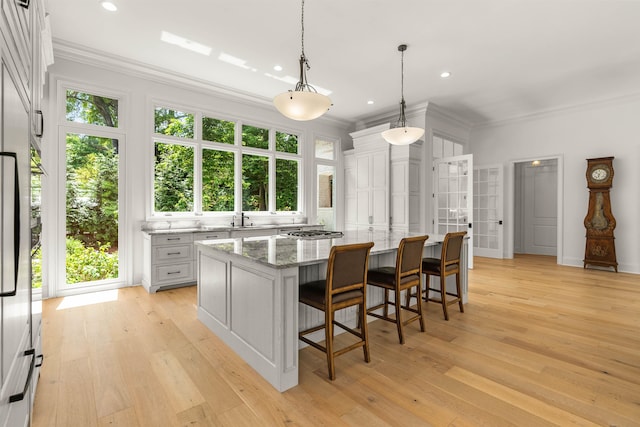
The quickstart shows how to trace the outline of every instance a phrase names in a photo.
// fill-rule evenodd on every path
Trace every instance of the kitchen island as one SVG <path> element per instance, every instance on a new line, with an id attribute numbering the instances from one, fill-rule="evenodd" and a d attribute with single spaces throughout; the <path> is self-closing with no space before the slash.
<path id="1" fill-rule="evenodd" d="M 213 240 L 196 242 L 198 297 L 197 306 L 198 318 L 279 391 L 284 391 L 298 384 L 298 331 L 309 326 L 321 324 L 324 320 L 323 313 L 298 303 L 298 284 L 325 277 L 327 262 L 331 246 L 374 241 L 369 263 L 370 268 L 395 264 L 396 250 L 401 239 L 412 234 L 383 231 L 354 230 L 345 232 L 342 238 L 307 240 L 276 236 Z M 425 245 L 424 256 L 439 256 L 440 245 L 444 237 L 431 235 Z M 355 324 L 355 306 L 336 315 L 336 319 L 347 324 Z M 383 300 L 382 290 L 370 287 L 367 291 L 368 305 L 374 305 Z M 467 269 L 463 268 L 461 279 L 464 303 L 467 299 Z M 464 240 L 462 265 L 467 266 L 467 244 Z M 322 340 L 324 335 L 318 335 L 317 339 Z"/>

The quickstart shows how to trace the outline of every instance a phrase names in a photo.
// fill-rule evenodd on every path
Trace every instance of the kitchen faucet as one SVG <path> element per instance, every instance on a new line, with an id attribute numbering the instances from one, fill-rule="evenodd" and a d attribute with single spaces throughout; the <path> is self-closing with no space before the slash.
<path id="1" fill-rule="evenodd" d="M 249 219 L 250 218 L 243 213 L 245 212 L 241 212 L 241 226 L 244 227 L 245 225 L 244 221 L 245 219 Z"/>

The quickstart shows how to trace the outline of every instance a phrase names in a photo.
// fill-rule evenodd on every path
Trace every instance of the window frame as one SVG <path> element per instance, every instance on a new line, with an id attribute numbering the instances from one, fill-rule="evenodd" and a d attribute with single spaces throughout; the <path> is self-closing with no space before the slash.
<path id="1" fill-rule="evenodd" d="M 304 134 L 302 130 L 289 129 L 284 127 L 255 120 L 229 116 L 225 114 L 156 99 L 150 102 L 150 130 L 151 152 L 150 185 L 150 201 L 148 215 L 149 219 L 161 219 L 180 218 L 185 219 L 226 217 L 242 212 L 242 154 L 263 156 L 268 158 L 268 198 L 266 211 L 248 211 L 254 216 L 280 216 L 303 215 L 305 211 L 304 204 L 305 197 L 304 176 L 303 172 L 305 163 Z M 155 210 L 155 172 L 154 151 L 156 142 L 194 147 L 194 191 L 193 210 L 188 212 L 159 212 Z M 234 153 L 234 211 L 204 211 L 202 194 L 203 184 L 203 149 L 215 150 Z M 298 163 L 297 180 L 298 184 L 297 201 L 297 211 L 276 211 L 276 159 L 294 160 Z M 155 133 L 155 112 L 158 107 L 193 114 L 194 118 L 194 138 L 189 138 Z M 211 141 L 203 139 L 202 119 L 206 118 L 234 122 L 234 144 Z M 268 148 L 257 148 L 242 145 L 242 131 L 244 125 L 268 130 Z M 297 153 L 291 153 L 276 151 L 276 132 L 297 136 Z"/>

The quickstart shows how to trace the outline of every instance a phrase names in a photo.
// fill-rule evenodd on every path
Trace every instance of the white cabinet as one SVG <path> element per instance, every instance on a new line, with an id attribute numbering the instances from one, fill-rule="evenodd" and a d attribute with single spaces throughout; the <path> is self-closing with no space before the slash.
<path id="1" fill-rule="evenodd" d="M 145 234 L 144 245 L 144 264 L 142 284 L 148 292 L 153 293 L 164 287 L 173 287 L 195 283 L 195 269 L 193 237 L 193 232 L 178 233 L 154 235 Z"/>
<path id="2" fill-rule="evenodd" d="M 388 229 L 390 225 L 389 202 L 389 186 L 390 146 L 381 136 L 381 132 L 389 127 L 388 124 L 352 133 L 354 149 L 345 153 L 345 224 L 347 228 L 368 226 L 380 229 Z"/>
<path id="3" fill-rule="evenodd" d="M 391 227 L 393 230 L 409 232 L 420 230 L 420 208 L 421 204 L 420 200 L 421 194 L 420 175 L 422 148 L 422 142 L 418 142 L 404 146 L 391 146 L 391 153 L 390 191 Z"/>

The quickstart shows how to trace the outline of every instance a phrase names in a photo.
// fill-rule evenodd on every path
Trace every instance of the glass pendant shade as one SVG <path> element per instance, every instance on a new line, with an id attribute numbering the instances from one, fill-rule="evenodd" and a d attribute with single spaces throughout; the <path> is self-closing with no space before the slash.
<path id="1" fill-rule="evenodd" d="M 313 120 L 323 115 L 328 110 L 331 105 L 331 101 L 329 97 L 315 92 L 297 90 L 295 91 L 287 91 L 276 96 L 273 100 L 274 105 L 280 113 L 289 118 L 294 120 L 301 121 Z"/>
<path id="2" fill-rule="evenodd" d="M 382 137 L 389 143 L 395 145 L 408 145 L 414 143 L 424 135 L 425 130 L 420 128 L 414 127 L 398 127 L 386 130 L 381 133 Z"/>
<path id="3" fill-rule="evenodd" d="M 330 98 L 318 92 L 307 80 L 306 72 L 310 67 L 304 51 L 304 0 L 302 0 L 301 29 L 301 55 L 299 61 L 299 80 L 296 85 L 294 90 L 290 90 L 274 97 L 273 102 L 278 111 L 286 117 L 298 121 L 306 121 L 315 119 L 326 113 L 332 104 Z"/>

